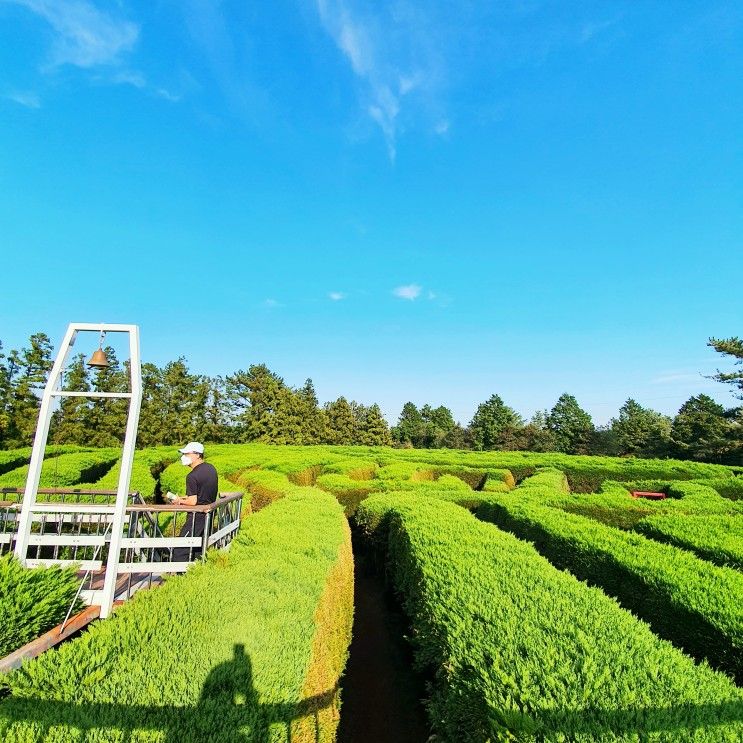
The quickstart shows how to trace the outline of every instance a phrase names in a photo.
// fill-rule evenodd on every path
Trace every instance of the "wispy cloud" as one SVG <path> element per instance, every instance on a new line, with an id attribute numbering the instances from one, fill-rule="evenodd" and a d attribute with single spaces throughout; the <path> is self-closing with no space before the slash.
<path id="1" fill-rule="evenodd" d="M 105 81 L 115 84 L 129 85 L 139 90 L 145 91 L 170 102 L 177 102 L 181 100 L 181 95 L 173 93 L 167 89 L 155 87 L 150 84 L 142 73 L 131 70 L 122 70 L 105 79 Z"/>
<path id="2" fill-rule="evenodd" d="M 263 306 L 267 308 L 275 308 L 283 306 L 276 300 L 272 298 L 268 298 L 263 301 Z"/>
<path id="3" fill-rule="evenodd" d="M 346 298 L 347 294 L 340 292 L 330 292 L 328 296 L 333 301 L 340 301 Z"/>
<path id="4" fill-rule="evenodd" d="M 420 296 L 422 289 L 421 285 L 413 284 L 396 287 L 393 291 L 393 295 L 399 298 L 412 301 L 416 299 Z"/>
<path id="5" fill-rule="evenodd" d="M 390 160 L 395 161 L 398 135 L 402 129 L 401 116 L 403 106 L 413 94 L 431 90 L 436 77 L 431 52 L 432 45 L 420 42 L 426 25 L 418 12 L 414 13 L 410 7 L 397 3 L 388 14 L 380 5 L 374 14 L 362 11 L 357 0 L 315 0 L 321 22 L 349 63 L 360 84 L 363 111 L 377 124 L 384 136 Z"/>
<path id="6" fill-rule="evenodd" d="M 102 65 L 114 65 L 120 63 L 124 54 L 133 49 L 139 37 L 139 27 L 134 23 L 100 10 L 90 0 L 0 0 L 4 2 L 23 6 L 45 20 L 53 28 L 54 36 L 49 66 L 52 68 L 68 64 L 83 68 L 91 68 Z"/>
<path id="7" fill-rule="evenodd" d="M 590 41 L 619 22 L 620 17 L 614 17 L 616 18 L 602 21 L 588 21 L 583 24 L 580 33 L 580 42 L 585 43 Z"/>
<path id="8" fill-rule="evenodd" d="M 31 92 L 12 92 L 5 95 L 5 98 L 25 107 L 33 109 L 39 109 L 41 106 L 41 100 L 38 94 Z"/>
<path id="9" fill-rule="evenodd" d="M 716 385 L 717 383 L 709 379 L 699 372 L 677 371 L 672 371 L 663 373 L 650 380 L 650 384 L 662 386 L 674 386 L 679 387 L 702 386 L 707 387 Z"/>

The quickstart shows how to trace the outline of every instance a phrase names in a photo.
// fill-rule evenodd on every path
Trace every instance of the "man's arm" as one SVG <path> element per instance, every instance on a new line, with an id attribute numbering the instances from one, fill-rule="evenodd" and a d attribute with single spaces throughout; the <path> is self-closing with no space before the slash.
<path id="1" fill-rule="evenodd" d="M 197 505 L 197 495 L 189 495 L 191 496 L 180 497 L 171 502 L 175 505 L 193 506 Z"/>

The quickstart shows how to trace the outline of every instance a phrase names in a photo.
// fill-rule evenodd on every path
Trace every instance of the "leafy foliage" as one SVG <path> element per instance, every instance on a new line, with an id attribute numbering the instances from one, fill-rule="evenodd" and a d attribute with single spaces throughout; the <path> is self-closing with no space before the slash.
<path id="1" fill-rule="evenodd" d="M 504 450 L 515 449 L 518 432 L 524 423 L 523 419 L 511 408 L 505 404 L 500 396 L 494 394 L 485 402 L 479 405 L 470 424 L 474 436 L 475 448 L 479 450 L 499 449 Z"/>
<path id="2" fill-rule="evenodd" d="M 475 519 L 462 508 L 435 500 L 391 494 L 371 497 L 362 504 L 356 516 L 365 536 L 387 552 L 389 573 L 411 623 L 416 664 L 432 679 L 428 711 L 435 732 L 441 741 L 481 743 L 496 740 L 614 740 L 703 741 L 732 740 L 743 733 L 743 693 L 725 677 L 693 662 L 605 595 L 553 567 L 528 544 Z"/>
<path id="3" fill-rule="evenodd" d="M 44 460 L 40 480 L 40 487 L 52 488 L 59 487 L 65 487 L 98 480 L 109 470 L 120 456 L 120 449 L 99 449 L 92 451 L 78 451 L 71 453 L 58 455 Z M 0 475 L 0 487 L 10 487 L 17 488 L 25 486 L 28 473 L 28 464 Z"/>
<path id="4" fill-rule="evenodd" d="M 687 515 L 667 514 L 650 516 L 640 521 L 636 528 L 640 532 L 649 537 L 692 551 L 700 557 L 722 566 L 727 566 L 743 570 L 743 517 L 736 515 Z"/>
<path id="5" fill-rule="evenodd" d="M 707 345 L 713 348 L 724 356 L 729 356 L 736 360 L 734 362 L 737 366 L 743 365 L 743 340 L 737 337 L 732 337 L 727 339 L 722 339 L 710 338 Z M 743 398 L 743 370 L 731 372 L 718 372 L 713 378 L 721 382 L 733 385 L 738 391 L 738 397 Z"/>
<path id="6" fill-rule="evenodd" d="M 682 647 L 688 652 L 735 676 L 740 681 L 743 677 L 743 608 L 737 598 L 743 594 L 743 575 L 731 569 L 717 567 L 671 545 L 661 544 L 637 534 L 624 532 L 588 518 L 543 505 L 540 490 L 545 487 L 541 482 L 536 485 L 527 484 L 506 495 L 493 494 L 477 511 L 478 516 L 529 541 L 557 567 L 569 570 L 579 578 L 602 588 L 651 624 L 655 631 Z"/>
<path id="7" fill-rule="evenodd" d="M 591 443 L 594 432 L 594 426 L 590 415 L 579 406 L 575 397 L 565 392 L 560 397 L 547 416 L 546 423 L 547 427 L 553 434 L 557 451 L 573 454 L 588 454 L 591 450 Z"/>
<path id="8" fill-rule="evenodd" d="M 348 529 L 339 506 L 329 495 L 317 493 L 290 495 L 246 521 L 228 554 L 215 555 L 205 564 L 194 565 L 185 576 L 172 578 L 156 590 L 140 592 L 111 617 L 53 653 L 47 653 L 7 678 L 12 694 L 0 704 L 0 737 L 6 742 L 43 740 L 52 725 L 57 740 L 109 741 L 131 733 L 139 741 L 163 741 L 163 733 L 184 743 L 222 740 L 333 741 L 337 725 L 338 689 L 350 639 L 353 592 L 353 567 Z"/>
<path id="9" fill-rule="evenodd" d="M 29 569 L 25 568 L 11 555 L 0 556 L 0 659 L 60 623 L 73 602 L 78 586 L 75 570 L 70 568 L 53 567 Z M 81 608 L 78 600 L 76 608 Z"/>
<path id="10" fill-rule="evenodd" d="M 618 419 L 612 419 L 612 426 L 619 455 L 633 455 L 643 457 L 654 457 L 666 455 L 669 449 L 671 428 L 671 421 L 668 417 L 649 409 L 644 408 L 632 399 L 628 399 L 620 409 Z"/>
<path id="11" fill-rule="evenodd" d="M 683 404 L 672 424 L 671 436 L 678 451 L 682 456 L 700 461 L 725 462 L 731 449 L 735 448 L 730 435 L 730 423 L 726 417 L 724 408 L 707 395 L 701 394 L 692 397 Z"/>

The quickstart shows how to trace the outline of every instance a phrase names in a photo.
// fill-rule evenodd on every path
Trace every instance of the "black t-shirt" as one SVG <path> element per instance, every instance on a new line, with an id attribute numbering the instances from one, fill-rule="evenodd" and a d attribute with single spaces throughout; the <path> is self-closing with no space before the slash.
<path id="1" fill-rule="evenodd" d="M 218 491 L 218 477 L 217 472 L 214 466 L 207 462 L 202 462 L 189 472 L 186 479 L 186 496 L 197 495 L 197 505 L 206 505 L 216 502 Z"/>

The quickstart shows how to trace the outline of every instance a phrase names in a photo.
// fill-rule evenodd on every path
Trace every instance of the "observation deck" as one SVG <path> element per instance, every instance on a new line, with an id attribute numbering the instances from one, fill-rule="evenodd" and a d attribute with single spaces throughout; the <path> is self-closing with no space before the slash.
<path id="1" fill-rule="evenodd" d="M 243 495 L 239 492 L 221 493 L 213 504 L 192 506 L 149 504 L 136 492 L 129 492 L 116 555 L 111 553 L 111 546 L 117 490 L 63 489 L 40 489 L 30 514 L 31 524 L 25 556 L 26 567 L 58 565 L 66 566 L 77 565 L 81 582 L 80 598 L 89 605 L 100 604 L 106 567 L 110 561 L 115 563 L 116 580 L 114 598 L 117 602 L 127 599 L 139 588 L 152 586 L 164 574 L 185 572 L 194 561 L 205 560 L 207 549 L 227 547 L 239 529 Z M 0 555 L 14 550 L 24 490 L 20 488 L 2 488 L 0 492 Z M 199 536 L 178 536 L 187 519 L 203 520 L 203 533 Z"/>

